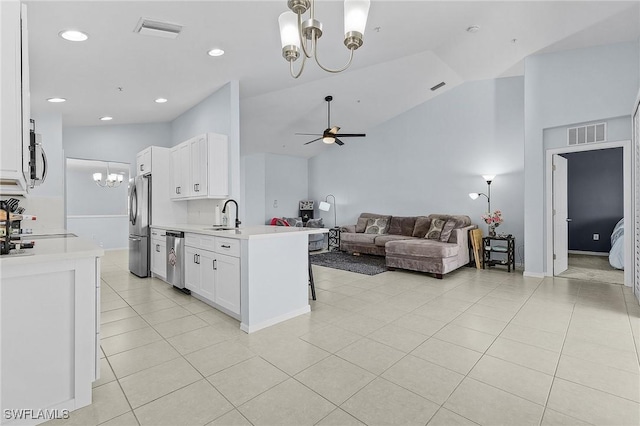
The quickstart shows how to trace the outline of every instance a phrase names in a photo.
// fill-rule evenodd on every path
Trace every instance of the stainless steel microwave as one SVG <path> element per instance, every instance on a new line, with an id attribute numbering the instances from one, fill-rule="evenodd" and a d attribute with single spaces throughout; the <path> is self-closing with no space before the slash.
<path id="1" fill-rule="evenodd" d="M 40 134 L 35 133 L 35 122 L 32 118 L 31 123 L 29 153 L 30 157 L 29 162 L 29 185 L 31 189 L 41 184 L 45 181 L 47 174 L 47 158 L 44 150 L 42 146 L 42 140 Z"/>

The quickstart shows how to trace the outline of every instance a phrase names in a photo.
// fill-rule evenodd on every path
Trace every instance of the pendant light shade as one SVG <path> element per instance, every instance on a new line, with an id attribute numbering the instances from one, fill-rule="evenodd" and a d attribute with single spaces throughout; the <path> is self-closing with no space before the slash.
<path id="1" fill-rule="evenodd" d="M 298 49 L 300 46 L 300 39 L 298 31 L 297 16 L 296 14 L 290 11 L 286 11 L 279 16 L 279 22 L 281 42 L 281 47 L 284 48 L 287 46 L 296 46 Z"/>
<path id="2" fill-rule="evenodd" d="M 370 0 L 345 0 L 344 5 L 344 28 L 345 38 L 351 32 L 357 32 L 364 35 L 370 4 Z"/>

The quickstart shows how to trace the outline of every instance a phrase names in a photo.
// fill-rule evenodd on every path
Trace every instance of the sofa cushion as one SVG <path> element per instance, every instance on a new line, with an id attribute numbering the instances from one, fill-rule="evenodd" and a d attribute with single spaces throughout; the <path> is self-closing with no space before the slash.
<path id="1" fill-rule="evenodd" d="M 282 219 L 286 221 L 291 227 L 303 227 L 303 222 L 301 217 L 293 218 L 283 217 Z"/>
<path id="2" fill-rule="evenodd" d="M 448 219 L 445 224 L 440 235 L 439 241 L 443 242 L 448 242 L 455 226 L 456 224 L 456 220 L 454 219 Z"/>
<path id="3" fill-rule="evenodd" d="M 445 221 L 451 219 L 455 220 L 456 222 L 454 229 L 463 227 L 471 225 L 471 220 L 469 216 L 463 215 L 454 215 L 436 214 L 432 214 L 428 216 L 431 219 L 437 218 L 445 220 Z"/>
<path id="4" fill-rule="evenodd" d="M 368 213 L 362 213 L 358 219 L 356 226 L 356 232 L 359 233 L 364 233 L 366 228 L 368 219 L 374 218 L 372 219 L 380 218 L 387 219 L 387 220 L 391 219 L 391 215 L 384 215 Z"/>
<path id="5" fill-rule="evenodd" d="M 374 244 L 375 238 L 379 236 L 376 234 L 352 233 L 341 233 L 341 241 L 345 242 L 358 243 Z"/>
<path id="6" fill-rule="evenodd" d="M 386 244 L 386 254 L 397 255 L 402 255 L 422 257 L 426 257 L 445 258 L 457 255 L 460 248 L 457 244 L 449 243 L 445 243 L 438 241 L 426 239 L 417 239 L 415 240 L 391 241 Z"/>
<path id="7" fill-rule="evenodd" d="M 427 239 L 440 240 L 440 236 L 445 225 L 447 221 L 440 219 L 436 218 L 432 219 L 430 227 L 425 237 Z"/>
<path id="8" fill-rule="evenodd" d="M 408 236 L 412 236 L 416 221 L 416 217 L 399 217 L 393 216 L 391 219 L 388 231 L 388 234 Z"/>
<path id="9" fill-rule="evenodd" d="M 382 235 L 376 236 L 375 241 L 375 245 L 380 246 L 385 246 L 387 242 L 392 241 L 397 241 L 408 240 L 417 239 L 414 237 L 401 235 L 397 235 L 387 234 L 386 235 Z"/>
<path id="10" fill-rule="evenodd" d="M 414 228 L 412 235 L 413 237 L 424 238 L 430 227 L 431 218 L 423 216 L 417 216 Z"/>
<path id="11" fill-rule="evenodd" d="M 382 235 L 387 233 L 389 222 L 387 219 L 378 218 L 376 219 L 368 219 L 367 225 L 365 229 L 365 234 L 373 234 Z"/>

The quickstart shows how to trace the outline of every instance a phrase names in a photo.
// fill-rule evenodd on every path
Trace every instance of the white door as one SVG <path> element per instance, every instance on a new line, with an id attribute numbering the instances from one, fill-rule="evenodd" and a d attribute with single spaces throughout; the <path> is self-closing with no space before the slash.
<path id="1" fill-rule="evenodd" d="M 554 260 L 553 271 L 554 275 L 558 275 L 563 272 L 568 268 L 568 202 L 567 175 L 567 159 L 554 153 L 553 158 L 553 240 Z"/>

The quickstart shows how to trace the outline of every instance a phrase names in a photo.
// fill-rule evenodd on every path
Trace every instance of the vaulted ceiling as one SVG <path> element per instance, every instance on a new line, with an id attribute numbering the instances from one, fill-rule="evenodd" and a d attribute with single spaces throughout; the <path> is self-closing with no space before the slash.
<path id="1" fill-rule="evenodd" d="M 332 123 L 341 126 L 343 132 L 363 132 L 466 81 L 522 74 L 524 58 L 531 54 L 635 40 L 640 36 L 640 7 L 638 1 L 528 1 L 372 1 L 363 47 L 357 51 L 350 70 L 336 75 L 323 72 L 313 63 L 308 63 L 304 74 L 296 81 L 289 76 L 288 65 L 281 55 L 277 18 L 286 9 L 286 1 L 26 1 L 28 8 L 32 109 L 36 112 L 61 112 L 64 126 L 85 126 L 171 121 L 231 80 L 239 80 L 241 99 L 241 148 L 243 153 L 268 152 L 310 157 L 326 149 L 340 149 L 320 143 L 304 146 L 305 136 L 294 136 L 294 132 L 321 132 L 326 124 L 325 95 L 333 94 Z M 319 55 L 328 66 L 337 67 L 347 60 L 348 52 L 342 43 L 342 1 L 317 1 L 316 17 L 324 23 L 324 33 L 319 43 Z M 133 30 L 141 17 L 180 24 L 185 28 L 175 40 L 135 34 Z M 89 33 L 89 41 L 74 44 L 58 37 L 59 32 L 72 27 Z M 225 49 L 225 55 L 217 58 L 206 55 L 213 46 Z M 68 98 L 64 104 L 51 104 L 45 101 L 52 96 Z M 105 114 L 115 117 L 109 124 L 98 121 Z M 447 84 L 434 93 L 429 88 L 443 81 Z M 481 28 L 475 34 L 465 31 L 472 24 Z M 165 104 L 154 103 L 159 96 L 169 99 Z"/>

